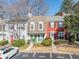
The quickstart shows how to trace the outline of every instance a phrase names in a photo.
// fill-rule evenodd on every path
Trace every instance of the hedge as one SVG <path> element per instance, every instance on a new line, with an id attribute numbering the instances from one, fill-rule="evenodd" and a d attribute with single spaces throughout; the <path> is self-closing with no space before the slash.
<path id="1" fill-rule="evenodd" d="M 5 41 L 0 41 L 0 45 L 3 46 L 9 43 L 8 40 L 3 40 Z"/>
<path id="2" fill-rule="evenodd" d="M 22 39 L 17 39 L 16 41 L 15 39 L 12 45 L 17 47 L 21 47 L 21 46 L 25 45 L 25 41 Z"/>
<path id="3" fill-rule="evenodd" d="M 52 39 L 50 38 L 45 38 L 42 43 L 44 46 L 51 46 L 52 44 Z"/>

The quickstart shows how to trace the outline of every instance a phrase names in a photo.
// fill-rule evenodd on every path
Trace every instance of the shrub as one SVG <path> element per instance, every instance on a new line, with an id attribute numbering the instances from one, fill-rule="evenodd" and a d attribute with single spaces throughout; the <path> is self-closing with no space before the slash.
<path id="1" fill-rule="evenodd" d="M 22 39 L 17 39 L 19 40 L 14 40 L 13 44 L 12 45 L 17 47 L 21 47 L 21 46 L 25 45 L 25 41 Z"/>
<path id="2" fill-rule="evenodd" d="M 66 40 L 55 40 L 54 43 L 56 45 L 58 45 L 68 43 Z"/>
<path id="3" fill-rule="evenodd" d="M 45 38 L 47 39 L 43 40 L 42 44 L 45 46 L 51 46 L 52 42 L 52 39 L 50 38 Z"/>
<path id="4" fill-rule="evenodd" d="M 3 40 L 5 41 L 0 41 L 0 45 L 3 46 L 9 43 L 8 40 Z"/>
<path id="5" fill-rule="evenodd" d="M 55 41 L 54 42 L 55 45 L 60 45 L 62 43 L 58 40 L 57 40 Z"/>

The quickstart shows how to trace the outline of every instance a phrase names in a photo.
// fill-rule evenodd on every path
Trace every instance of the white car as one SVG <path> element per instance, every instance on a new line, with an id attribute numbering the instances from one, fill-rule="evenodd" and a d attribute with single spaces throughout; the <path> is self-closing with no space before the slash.
<path id="1" fill-rule="evenodd" d="M 1 48 L 0 51 L 0 59 L 9 59 L 16 54 L 19 53 L 19 49 L 16 47 L 4 47 L 6 48 Z"/>

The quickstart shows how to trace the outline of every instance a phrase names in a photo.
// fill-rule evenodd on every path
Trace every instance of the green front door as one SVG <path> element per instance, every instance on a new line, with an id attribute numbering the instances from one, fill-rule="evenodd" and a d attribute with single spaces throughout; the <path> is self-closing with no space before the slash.
<path id="1" fill-rule="evenodd" d="M 34 34 L 31 38 L 33 43 L 36 43 L 37 42 L 36 37 Z"/>

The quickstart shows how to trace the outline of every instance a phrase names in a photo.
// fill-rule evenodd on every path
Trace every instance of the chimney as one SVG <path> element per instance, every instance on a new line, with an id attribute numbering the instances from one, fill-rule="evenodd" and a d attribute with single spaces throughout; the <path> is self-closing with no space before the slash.
<path id="1" fill-rule="evenodd" d="M 61 16 L 64 16 L 65 13 L 63 12 L 61 12 Z"/>
<path id="2" fill-rule="evenodd" d="M 28 13 L 28 17 L 32 17 L 32 13 Z"/>

